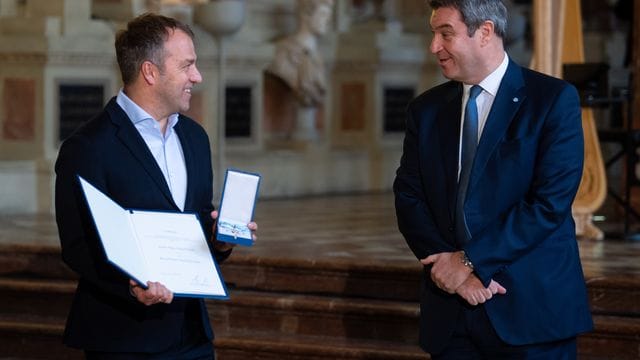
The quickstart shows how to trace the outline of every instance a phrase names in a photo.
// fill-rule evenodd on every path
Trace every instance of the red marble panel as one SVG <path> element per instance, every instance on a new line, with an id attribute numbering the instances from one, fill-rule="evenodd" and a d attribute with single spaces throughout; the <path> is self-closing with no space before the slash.
<path id="1" fill-rule="evenodd" d="M 35 139 L 35 79 L 30 79 L 5 78 L 2 103 L 2 133 L 4 139 L 9 140 L 29 141 Z"/>
<path id="2" fill-rule="evenodd" d="M 293 93 L 282 80 L 270 74 L 266 73 L 264 77 L 264 96 L 263 105 L 264 109 L 263 118 L 265 131 L 272 134 L 290 134 L 294 128 L 297 114 L 298 103 Z"/>
<path id="3" fill-rule="evenodd" d="M 360 82 L 346 82 L 341 85 L 341 95 L 340 99 L 341 103 L 340 110 L 340 128 L 344 131 L 360 131 L 365 129 L 365 121 L 366 87 L 364 83 Z"/>

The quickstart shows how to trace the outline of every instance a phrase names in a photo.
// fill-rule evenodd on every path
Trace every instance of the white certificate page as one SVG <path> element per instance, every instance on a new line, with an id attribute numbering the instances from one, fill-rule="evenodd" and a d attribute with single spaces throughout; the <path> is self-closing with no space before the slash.
<path id="1" fill-rule="evenodd" d="M 108 260 L 133 279 L 146 286 L 147 281 L 160 282 L 177 296 L 208 297 L 227 298 L 226 288 L 210 251 L 199 221 L 196 215 L 172 212 L 138 211 L 124 209 L 99 190 L 85 180 L 79 177 L 86 198 Z"/>
<path id="2" fill-rule="evenodd" d="M 174 292 L 194 295 L 225 294 L 225 290 L 218 273 L 197 217 L 192 214 L 134 211 L 131 217 L 141 251 L 145 261 L 151 281 L 158 281 Z"/>

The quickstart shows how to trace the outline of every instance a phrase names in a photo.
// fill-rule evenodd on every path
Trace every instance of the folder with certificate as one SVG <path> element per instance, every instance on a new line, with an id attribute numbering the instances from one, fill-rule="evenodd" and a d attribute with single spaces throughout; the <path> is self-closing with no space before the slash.
<path id="1" fill-rule="evenodd" d="M 218 267 L 211 253 L 196 214 L 124 209 L 106 195 L 80 176 L 78 176 L 106 255 L 109 261 L 145 288 L 148 281 L 160 282 L 177 296 L 190 297 L 205 297 L 227 299 L 228 293 Z"/>
<path id="2" fill-rule="evenodd" d="M 242 245 L 249 246 L 253 245 L 252 234 L 246 224 L 252 221 L 260 182 L 260 175 L 228 169 L 226 173 L 217 223 L 217 233 L 216 238 L 221 241 Z"/>

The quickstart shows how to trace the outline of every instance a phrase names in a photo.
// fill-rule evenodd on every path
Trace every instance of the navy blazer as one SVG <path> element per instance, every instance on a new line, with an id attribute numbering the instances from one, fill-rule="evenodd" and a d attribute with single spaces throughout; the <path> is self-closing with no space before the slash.
<path id="1" fill-rule="evenodd" d="M 180 342 L 184 323 L 190 323 L 193 331 L 212 339 L 213 335 L 203 299 L 174 298 L 172 304 L 143 305 L 129 294 L 129 278 L 107 262 L 76 175 L 80 175 L 125 208 L 180 211 L 175 203 L 162 173 L 146 144 L 131 121 L 113 98 L 101 113 L 80 128 L 62 144 L 55 167 L 56 173 L 56 216 L 64 261 L 80 278 L 63 337 L 66 344 L 87 350 L 117 352 L 157 352 L 166 350 Z M 198 213 L 206 237 L 211 238 L 213 222 L 211 218 L 213 178 L 209 140 L 201 126 L 187 117 L 181 115 L 174 129 L 181 140 L 187 171 L 187 193 L 184 211 Z M 214 253 L 218 261 L 224 260 L 229 253 Z"/>
<path id="2" fill-rule="evenodd" d="M 395 201 L 399 229 L 417 258 L 422 259 L 432 254 L 465 250 L 475 267 L 475 273 L 486 286 L 493 278 L 507 289 L 506 295 L 497 295 L 483 305 L 497 333 L 506 343 L 517 345 L 545 342 L 568 338 L 591 329 L 592 324 L 571 211 L 571 207 L 581 179 L 584 152 L 579 99 L 575 88 L 564 81 L 521 67 L 510 61 L 489 114 L 475 156 L 464 207 L 471 238 L 462 248 L 454 235 L 454 223 L 462 92 L 462 83 L 450 81 L 426 91 L 409 104 L 403 153 L 394 184 Z M 466 302 L 458 296 L 441 291 L 430 279 L 430 267 L 425 267 L 421 298 L 421 346 L 428 352 L 438 352 L 443 348 L 454 329 L 458 314 Z"/>

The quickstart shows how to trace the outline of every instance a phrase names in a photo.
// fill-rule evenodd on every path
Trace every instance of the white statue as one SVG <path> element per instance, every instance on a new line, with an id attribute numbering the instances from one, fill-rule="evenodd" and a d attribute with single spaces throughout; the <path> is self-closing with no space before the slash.
<path id="1" fill-rule="evenodd" d="M 300 0 L 298 4 L 298 26 L 297 31 L 278 42 L 276 46 L 276 52 L 274 60 L 267 70 L 270 73 L 283 80 L 293 92 L 302 106 L 307 107 L 316 107 L 323 102 L 326 86 L 325 74 L 323 60 L 318 51 L 318 38 L 327 32 L 329 22 L 331 18 L 334 0 Z"/>

